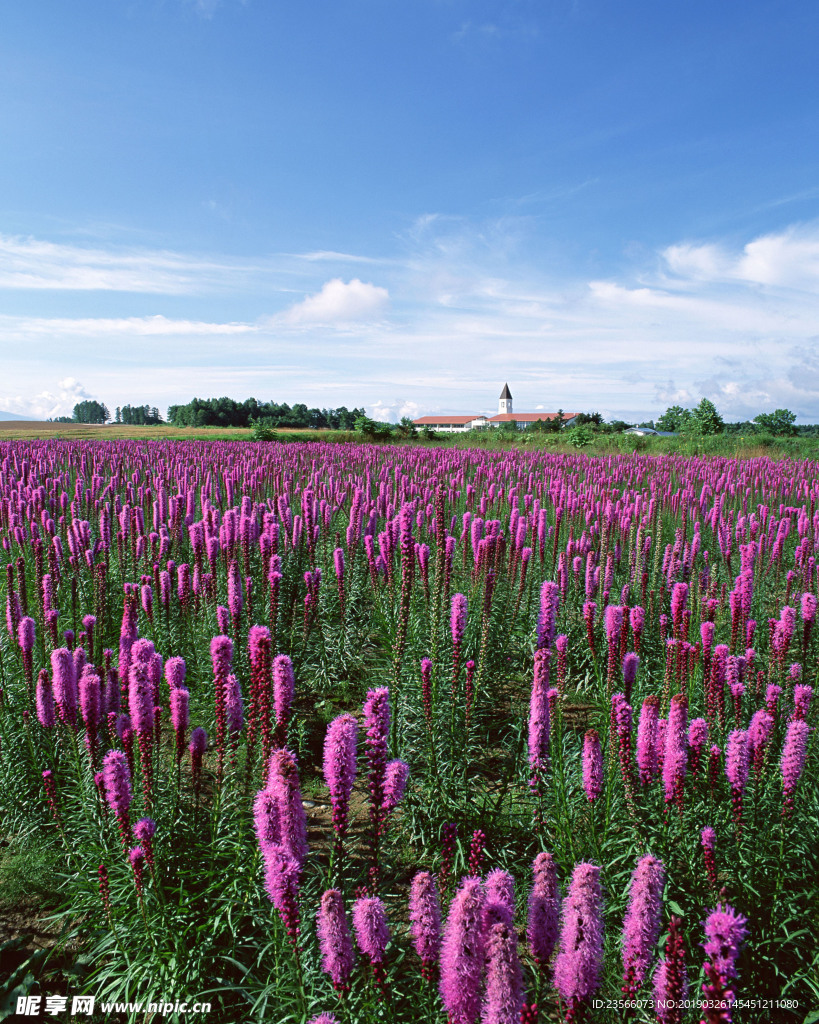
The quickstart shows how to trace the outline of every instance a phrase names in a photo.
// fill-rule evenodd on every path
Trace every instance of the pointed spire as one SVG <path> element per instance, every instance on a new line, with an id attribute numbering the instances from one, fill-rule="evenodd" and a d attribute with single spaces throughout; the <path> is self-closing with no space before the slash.
<path id="1" fill-rule="evenodd" d="M 508 383 L 506 383 L 500 396 L 500 400 L 511 400 L 512 396 L 510 392 L 508 387 Z"/>

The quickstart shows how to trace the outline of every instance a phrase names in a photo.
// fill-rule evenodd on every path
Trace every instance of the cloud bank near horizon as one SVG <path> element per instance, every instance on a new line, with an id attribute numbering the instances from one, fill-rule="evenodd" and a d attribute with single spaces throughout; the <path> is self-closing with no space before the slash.
<path id="1" fill-rule="evenodd" d="M 389 258 L 322 251 L 243 260 L 205 257 L 165 251 L 80 246 L 0 236 L 0 283 L 7 311 L 0 319 L 0 346 L 5 370 L 0 409 L 41 415 L 69 414 L 76 398 L 64 381 L 79 381 L 109 406 L 133 402 L 163 405 L 209 394 L 229 394 L 329 406 L 356 404 L 387 418 L 431 412 L 494 412 L 497 389 L 508 379 L 519 410 L 559 406 L 633 419 L 656 415 L 670 404 L 689 404 L 709 396 L 727 419 L 742 419 L 784 405 L 805 421 L 819 421 L 819 331 L 815 315 L 819 277 L 819 222 L 791 225 L 732 244 L 720 239 L 677 239 L 638 262 L 633 257 L 603 277 L 547 268 L 527 254 L 529 220 L 511 217 L 482 221 L 425 214 L 406 228 Z M 367 264 L 366 278 L 349 275 L 352 262 Z M 107 293 L 105 314 L 93 315 Z M 25 297 L 37 293 L 36 313 Z"/>

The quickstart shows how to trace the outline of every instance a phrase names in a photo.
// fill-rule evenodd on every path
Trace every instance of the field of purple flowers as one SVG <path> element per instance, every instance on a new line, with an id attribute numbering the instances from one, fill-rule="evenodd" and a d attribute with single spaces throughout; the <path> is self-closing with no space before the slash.
<path id="1" fill-rule="evenodd" d="M 819 759 L 817 749 L 819 463 L 715 458 L 575 455 L 320 444 L 41 441 L 0 443 L 0 525 L 5 623 L 0 632 L 0 836 L 18 847 L 50 848 L 59 878 L 61 939 L 35 971 L 0 967 L 0 1002 L 46 992 L 90 992 L 100 1002 L 135 1001 L 150 991 L 212 1002 L 211 1021 L 334 1024 L 534 1024 L 538 1021 L 805 1022 L 819 1021 Z"/>

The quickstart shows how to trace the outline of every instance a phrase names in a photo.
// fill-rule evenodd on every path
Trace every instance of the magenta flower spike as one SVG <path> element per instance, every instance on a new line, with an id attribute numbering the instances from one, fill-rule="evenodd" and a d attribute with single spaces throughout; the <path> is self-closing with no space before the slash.
<path id="1" fill-rule="evenodd" d="M 485 939 L 486 957 L 486 991 L 480 1024 L 520 1024 L 524 996 L 521 966 L 518 954 L 518 937 L 510 918 L 501 917 L 490 925 Z"/>
<path id="2" fill-rule="evenodd" d="M 176 746 L 177 760 L 181 760 L 184 744 L 186 731 L 189 725 L 189 691 L 181 685 L 172 689 L 169 696 L 170 714 L 172 727 L 176 735 L 177 742 Z"/>
<path id="3" fill-rule="evenodd" d="M 128 691 L 129 711 L 133 727 L 137 734 L 152 734 L 154 725 L 154 709 L 155 703 L 150 666 L 146 661 L 133 656 L 138 644 L 134 644 L 132 650 L 132 659 L 129 671 L 129 687 Z"/>
<path id="4" fill-rule="evenodd" d="M 726 755 L 725 771 L 730 784 L 734 820 L 739 831 L 742 826 L 743 796 L 749 773 L 749 749 L 747 732 L 740 730 L 735 730 L 729 734 Z"/>
<path id="5" fill-rule="evenodd" d="M 718 891 L 718 880 L 715 855 L 716 845 L 716 833 L 713 827 L 707 826 L 701 830 L 701 845 L 703 849 L 703 854 L 709 881 L 709 885 L 713 892 Z"/>
<path id="6" fill-rule="evenodd" d="M 422 962 L 422 976 L 428 980 L 432 979 L 441 948 L 441 913 L 439 893 L 435 875 L 422 870 L 413 877 L 409 899 L 409 917 L 415 950 Z"/>
<path id="7" fill-rule="evenodd" d="M 554 984 L 566 1007 L 567 1021 L 575 1018 L 581 1005 L 589 1000 L 599 987 L 603 964 L 603 904 L 599 866 L 584 862 L 576 864 L 563 906 L 560 948 L 554 967 Z"/>
<path id="8" fill-rule="evenodd" d="M 322 959 L 322 968 L 329 976 L 336 992 L 340 994 L 349 991 L 351 974 L 354 966 L 355 955 L 352 938 L 345 912 L 342 894 L 338 889 L 327 889 L 322 896 L 317 917 L 317 931 Z"/>
<path id="9" fill-rule="evenodd" d="M 809 685 L 803 684 L 798 684 L 794 686 L 793 695 L 794 704 L 793 719 L 806 719 L 808 715 L 813 692 L 813 688 Z"/>
<path id="10" fill-rule="evenodd" d="M 795 719 L 789 724 L 782 751 L 781 762 L 781 771 L 783 783 L 784 798 L 783 815 L 789 815 L 793 808 L 795 790 L 805 765 L 808 740 L 810 729 L 807 723 L 800 719 Z"/>
<path id="11" fill-rule="evenodd" d="M 51 660 L 54 698 L 57 705 L 61 721 L 75 729 L 77 718 L 78 694 L 77 680 L 73 656 L 67 648 L 59 648 L 51 652 Z"/>
<path id="12" fill-rule="evenodd" d="M 17 629 L 17 638 L 20 649 L 25 653 L 30 653 L 33 648 L 35 640 L 35 631 L 36 627 L 35 620 L 28 616 L 24 616 L 19 622 Z"/>
<path id="13" fill-rule="evenodd" d="M 704 998 L 704 1019 L 708 1024 L 733 1020 L 730 1008 L 735 999 L 734 980 L 737 976 L 736 963 L 741 947 L 747 936 L 747 920 L 730 906 L 718 904 L 704 922 L 705 940 L 703 947 L 708 958 L 704 966 L 705 973 L 708 980 L 702 987 Z"/>
<path id="14" fill-rule="evenodd" d="M 684 1005 L 688 992 L 688 979 L 685 963 L 685 951 L 680 930 L 681 922 L 679 918 L 672 916 L 669 925 L 669 935 L 665 948 L 665 956 L 656 969 L 653 980 L 654 1011 L 660 1024 L 682 1024 L 684 1013 Z"/>
<path id="15" fill-rule="evenodd" d="M 533 885 L 528 902 L 527 938 L 532 955 L 542 971 L 546 970 L 558 939 L 561 904 L 561 896 L 554 859 L 545 851 L 537 855 L 533 863 Z"/>
<path id="16" fill-rule="evenodd" d="M 502 906 L 508 913 L 510 920 L 514 919 L 515 911 L 514 878 L 510 873 L 502 869 L 494 869 L 488 873 L 485 882 L 485 904 L 487 908 L 491 905 Z"/>
<path id="17" fill-rule="evenodd" d="M 545 648 L 535 652 L 534 673 L 530 701 L 528 740 L 529 762 L 535 781 L 545 769 L 548 762 L 550 738 L 550 714 L 548 697 L 549 685 L 549 665 L 551 652 Z"/>
<path id="18" fill-rule="evenodd" d="M 653 960 L 660 931 L 662 900 L 666 874 L 663 862 L 650 854 L 640 859 L 632 876 L 630 898 L 623 925 L 623 972 L 624 987 L 629 997 L 633 998 L 644 983 Z"/>
<path id="19" fill-rule="evenodd" d="M 687 732 L 687 700 L 682 694 L 676 694 L 670 703 L 663 764 L 663 776 L 666 803 L 675 802 L 678 808 L 682 810 L 684 780 L 687 771 L 688 755 Z"/>
<path id="20" fill-rule="evenodd" d="M 267 788 L 277 801 L 282 844 L 301 869 L 308 854 L 306 819 L 302 801 L 298 771 L 295 757 L 289 750 L 279 749 L 272 754 L 269 763 Z"/>
<path id="21" fill-rule="evenodd" d="M 51 682 L 45 669 L 39 671 L 36 689 L 36 712 L 39 723 L 45 729 L 53 729 L 56 724 L 55 706 Z"/>
<path id="22" fill-rule="evenodd" d="M 468 611 L 468 602 L 465 595 L 458 593 L 453 595 L 451 603 L 450 625 L 453 648 L 460 649 L 466 624 Z"/>
<path id="23" fill-rule="evenodd" d="M 295 689 L 295 682 L 294 671 L 291 659 L 286 655 L 280 654 L 273 659 L 272 668 L 274 709 L 277 726 L 277 739 L 282 745 L 286 740 L 287 728 L 290 718 Z"/>
<path id="24" fill-rule="evenodd" d="M 391 718 L 389 700 L 389 690 L 385 687 L 368 691 L 363 709 L 363 713 L 366 736 L 367 757 L 370 765 L 369 783 L 371 810 L 376 828 L 382 808 L 384 795 L 383 791 L 387 761 L 389 732 Z"/>
<path id="25" fill-rule="evenodd" d="M 213 638 L 210 645 L 210 649 L 213 671 L 214 676 L 218 679 L 225 679 L 230 672 L 232 667 L 233 649 L 233 643 L 229 636 L 221 635 Z"/>
<path id="26" fill-rule="evenodd" d="M 103 763 L 103 777 L 107 802 L 116 816 L 127 814 L 132 800 L 131 778 L 126 757 L 121 751 L 111 750 L 105 756 Z"/>
<path id="27" fill-rule="evenodd" d="M 540 610 L 537 631 L 537 649 L 539 650 L 551 648 L 556 632 L 556 625 L 560 601 L 560 589 L 558 584 L 547 580 L 542 585 L 540 593 Z"/>
<path id="28" fill-rule="evenodd" d="M 264 854 L 269 845 L 282 845 L 282 839 L 277 798 L 267 789 L 261 789 L 254 798 L 253 813 L 254 829 L 261 853 Z"/>
<path id="29" fill-rule="evenodd" d="M 476 1024 L 481 1004 L 485 943 L 483 929 L 484 887 L 478 878 L 468 878 L 463 881 L 450 906 L 441 946 L 439 990 L 451 1024 Z"/>
<path id="30" fill-rule="evenodd" d="M 185 659 L 180 657 L 172 657 L 167 660 L 165 664 L 165 676 L 168 684 L 171 691 L 184 685 L 186 670 L 186 666 Z"/>
<path id="31" fill-rule="evenodd" d="M 637 761 L 640 783 L 643 787 L 651 783 L 658 770 L 657 748 L 658 742 L 659 700 L 655 695 L 650 695 L 643 700 L 637 733 Z"/>
<path id="32" fill-rule="evenodd" d="M 398 806 L 404 795 L 410 771 L 409 765 L 399 759 L 389 761 L 386 767 L 384 780 L 382 809 L 385 814 L 389 814 Z"/>
<path id="33" fill-rule="evenodd" d="M 300 932 L 300 919 L 298 903 L 298 890 L 300 866 L 287 847 L 276 844 L 268 844 L 263 852 L 265 887 L 268 897 L 278 912 L 292 945 L 296 946 Z"/>
<path id="34" fill-rule="evenodd" d="M 310 1019 L 309 1024 L 339 1024 L 338 1018 L 333 1014 L 329 1012 L 323 1012 Z"/>
<path id="35" fill-rule="evenodd" d="M 623 663 L 623 679 L 625 696 L 627 701 L 631 702 L 631 694 L 636 677 L 639 665 L 639 658 L 637 654 L 633 652 L 628 652 L 625 656 Z"/>
<path id="36" fill-rule="evenodd" d="M 378 897 L 362 897 L 354 902 L 352 915 L 356 941 L 359 948 L 369 959 L 372 965 L 382 963 L 390 937 L 384 905 Z"/>
<path id="37" fill-rule="evenodd" d="M 244 728 L 244 712 L 241 687 L 235 675 L 231 672 L 225 682 L 225 721 L 228 732 L 234 736 Z"/>
<path id="38" fill-rule="evenodd" d="M 708 740 L 708 724 L 704 718 L 695 718 L 690 722 L 688 730 L 689 764 L 692 777 L 697 777 L 701 763 L 703 752 Z"/>
<path id="39" fill-rule="evenodd" d="M 354 715 L 346 714 L 335 718 L 328 727 L 324 747 L 323 774 L 331 796 L 333 826 L 339 843 L 346 835 L 348 807 L 356 774 L 356 757 L 358 725 Z"/>
<path id="40" fill-rule="evenodd" d="M 602 794 L 604 783 L 604 772 L 602 750 L 599 736 L 596 730 L 591 729 L 585 733 L 582 758 L 583 778 L 583 786 L 587 799 L 592 803 Z"/>

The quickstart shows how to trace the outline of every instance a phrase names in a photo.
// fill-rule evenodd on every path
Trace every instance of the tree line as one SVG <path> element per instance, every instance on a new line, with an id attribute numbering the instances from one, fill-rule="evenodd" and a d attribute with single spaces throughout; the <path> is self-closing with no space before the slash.
<path id="1" fill-rule="evenodd" d="M 292 407 L 286 403 L 260 402 L 253 397 L 241 402 L 225 397 L 210 399 L 195 399 L 183 405 L 171 405 L 168 410 L 168 421 L 175 426 L 195 426 L 244 427 L 330 429 L 353 430 L 356 418 L 367 415 L 364 408 L 350 410 L 343 406 L 336 409 L 308 408 L 304 403 L 296 403 Z"/>
<path id="2" fill-rule="evenodd" d="M 168 422 L 174 426 L 254 427 L 260 430 L 283 428 L 355 430 L 373 436 L 390 433 L 392 426 L 371 421 L 364 408 L 348 409 L 344 406 L 334 409 L 309 408 L 301 402 L 291 406 L 286 403 L 260 402 L 253 397 L 241 402 L 225 397 L 208 399 L 195 398 L 186 404 L 169 406 Z M 786 409 L 777 409 L 770 413 L 760 413 L 752 420 L 726 423 L 710 400 L 703 397 L 697 406 L 688 409 L 674 404 L 655 420 L 644 421 L 638 426 L 676 433 L 707 436 L 721 433 L 748 435 L 756 433 L 778 436 L 819 436 L 819 424 L 796 425 L 796 414 Z M 72 417 L 58 417 L 56 421 L 102 425 L 112 419 L 108 408 L 97 400 L 84 400 L 74 406 Z M 129 405 L 115 408 L 114 422 L 129 425 L 151 425 L 163 423 L 158 407 Z M 604 423 L 601 413 L 579 413 L 575 420 L 575 427 L 583 427 L 597 433 L 617 433 L 633 425 L 618 419 Z M 562 411 L 552 420 L 537 421 L 526 428 L 533 432 L 560 432 L 563 428 Z M 410 419 L 405 416 L 395 430 L 399 436 L 416 436 L 416 430 Z M 515 431 L 515 422 L 503 426 Z"/>

